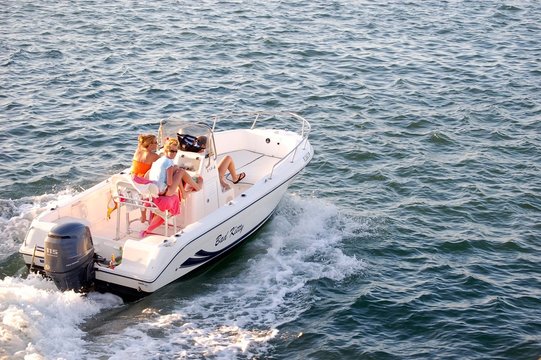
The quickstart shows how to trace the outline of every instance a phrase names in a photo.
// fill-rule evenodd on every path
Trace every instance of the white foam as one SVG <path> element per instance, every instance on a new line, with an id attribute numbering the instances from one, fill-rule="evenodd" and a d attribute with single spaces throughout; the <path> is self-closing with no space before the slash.
<path id="1" fill-rule="evenodd" d="M 123 303 L 121 299 L 113 295 L 93 293 L 86 297 L 71 291 L 63 293 L 57 290 L 54 284 L 39 275 L 30 274 L 26 279 L 8 276 L 0 281 L 0 359 L 8 358 L 43 359 L 55 358 L 62 359 L 82 358 L 86 352 L 83 339 L 86 334 L 78 327 L 87 318 L 105 308 L 117 306 Z M 70 188 L 59 193 L 12 200 L 0 200 L 0 261 L 17 252 L 33 219 L 56 202 L 71 198 L 76 192 Z"/>
<path id="2" fill-rule="evenodd" d="M 141 308 L 137 305 L 127 306 L 128 315 L 107 317 L 103 326 L 89 334 L 81 329 L 81 325 L 89 317 L 101 311 L 122 304 L 121 300 L 111 295 L 91 294 L 87 297 L 71 292 L 60 293 L 53 283 L 33 274 L 26 279 L 8 277 L 0 282 L 0 357 L 37 359 L 54 358 L 95 358 L 106 357 L 111 359 L 184 358 L 202 358 L 231 359 L 239 357 L 264 357 L 268 352 L 282 325 L 294 321 L 317 300 L 312 283 L 324 279 L 340 282 L 352 275 L 361 273 L 365 267 L 363 261 L 344 253 L 341 248 L 345 236 L 360 229 L 358 223 L 341 215 L 337 207 L 316 199 L 304 199 L 288 194 L 269 224 L 244 246 L 250 255 L 248 262 L 229 264 L 230 269 L 221 271 L 213 284 L 204 284 L 205 290 L 175 300 L 167 309 Z M 38 201 L 14 206 L 23 213 L 8 218 L 14 224 L 24 227 L 23 219 L 31 220 L 44 205 Z M 20 238 L 13 246 L 11 253 L 18 249 Z"/>
<path id="3" fill-rule="evenodd" d="M 65 359 L 83 358 L 85 354 L 84 339 L 85 333 L 78 327 L 86 318 L 104 309 L 122 304 L 122 299 L 108 294 L 92 294 L 88 298 L 72 291 L 62 293 L 58 291 L 53 283 L 38 275 L 30 274 L 27 279 L 7 277 L 0 281 L 0 358 L 11 358 L 48 359 L 52 358 Z"/>
<path id="4" fill-rule="evenodd" d="M 317 300 L 310 282 L 322 279 L 329 279 L 339 282 L 352 275 L 362 272 L 365 266 L 362 261 L 343 253 L 340 247 L 345 228 L 358 225 L 343 220 L 336 207 L 315 199 L 302 199 L 287 195 L 272 220 L 258 236 L 246 245 L 254 256 L 237 272 L 228 276 L 226 271 L 215 284 L 206 284 L 208 291 L 176 300 L 177 304 L 170 310 L 144 309 L 139 318 L 116 335 L 108 334 L 97 339 L 92 346 L 96 352 L 108 352 L 98 344 L 107 341 L 107 349 L 113 349 L 110 359 L 142 359 L 160 356 L 166 358 L 205 358 L 230 359 L 235 358 L 241 353 L 247 358 L 263 356 L 268 353 L 271 341 L 279 332 L 278 328 L 282 325 L 295 320 Z"/>
<path id="5" fill-rule="evenodd" d="M 56 202 L 71 198 L 76 192 L 72 189 L 67 189 L 56 194 L 45 194 L 40 196 L 17 199 L 18 200 L 6 200 L 0 199 L 0 261 L 17 252 L 33 219 L 46 209 L 52 206 Z"/>

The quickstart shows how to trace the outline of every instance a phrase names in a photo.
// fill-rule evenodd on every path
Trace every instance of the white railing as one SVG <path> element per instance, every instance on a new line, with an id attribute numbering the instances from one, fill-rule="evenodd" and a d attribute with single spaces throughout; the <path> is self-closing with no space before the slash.
<path id="1" fill-rule="evenodd" d="M 282 163 L 291 156 L 291 162 L 294 162 L 297 151 L 302 144 L 304 151 L 308 141 L 308 137 L 312 127 L 308 121 L 299 115 L 292 112 L 255 112 L 257 113 L 240 114 L 241 115 L 251 115 L 255 117 L 250 128 L 252 129 L 271 118 L 275 119 L 276 117 L 289 115 L 289 116 L 294 118 L 300 122 L 300 131 L 297 131 L 301 137 L 301 141 L 287 154 L 279 161 L 273 165 L 269 176 L 269 180 L 272 179 L 275 167 Z M 219 119 L 227 118 L 233 116 L 239 116 L 239 114 L 227 114 L 222 116 L 215 116 L 213 121 L 212 130 L 214 130 Z"/>
<path id="2" fill-rule="evenodd" d="M 272 118 L 276 119 L 277 117 L 282 116 L 288 115 L 294 118 L 300 122 L 300 129 L 299 133 L 303 139 L 308 137 L 311 130 L 311 127 L 308 121 L 299 115 L 295 113 L 291 112 L 254 112 L 252 113 L 229 113 L 217 115 L 213 116 L 212 132 L 214 131 L 218 122 L 224 119 L 231 118 L 237 118 L 241 116 L 253 116 L 254 119 L 250 128 L 253 129 L 258 125 L 263 122 L 268 121 Z"/>

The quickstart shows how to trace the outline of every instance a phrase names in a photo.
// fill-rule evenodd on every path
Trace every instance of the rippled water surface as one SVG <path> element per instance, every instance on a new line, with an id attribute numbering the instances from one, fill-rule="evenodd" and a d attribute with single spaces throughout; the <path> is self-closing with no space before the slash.
<path id="1" fill-rule="evenodd" d="M 538 359 L 541 355 L 541 272 L 539 266 L 541 223 L 541 4 L 536 1 L 195 1 L 74 1 L 55 2 L 3 1 L 0 7 L 0 134 L 2 170 L 0 182 L 0 358 L 176 359 Z M 313 160 L 290 189 L 271 221 L 239 250 L 197 276 L 177 283 L 137 303 L 125 304 L 113 295 L 92 293 L 87 297 L 58 292 L 48 281 L 27 274 L 17 252 L 32 219 L 50 203 L 70 197 L 129 164 L 139 132 L 155 131 L 158 121 L 172 115 L 206 121 L 212 113 L 256 110 L 294 110 L 312 123 L 311 141 L 316 152 Z"/>

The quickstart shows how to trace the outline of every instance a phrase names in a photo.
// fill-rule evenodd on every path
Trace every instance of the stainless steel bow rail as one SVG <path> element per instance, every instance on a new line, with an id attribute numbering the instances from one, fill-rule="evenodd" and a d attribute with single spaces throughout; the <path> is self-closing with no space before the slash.
<path id="1" fill-rule="evenodd" d="M 311 125 L 306 119 L 295 113 L 291 112 L 257 112 L 253 113 L 232 113 L 213 116 L 212 132 L 216 127 L 217 122 L 227 118 L 243 116 L 254 116 L 254 119 L 250 128 L 250 129 L 254 129 L 262 123 L 265 122 L 269 122 L 271 119 L 289 123 L 289 121 L 282 120 L 285 115 L 293 118 L 300 123 L 300 129 L 297 130 L 302 139 L 294 148 L 279 161 L 273 165 L 268 180 L 272 179 L 273 174 L 275 167 L 291 156 L 291 162 L 293 162 L 297 153 L 298 148 L 302 145 L 305 151 L 309 134 L 311 130 Z"/>

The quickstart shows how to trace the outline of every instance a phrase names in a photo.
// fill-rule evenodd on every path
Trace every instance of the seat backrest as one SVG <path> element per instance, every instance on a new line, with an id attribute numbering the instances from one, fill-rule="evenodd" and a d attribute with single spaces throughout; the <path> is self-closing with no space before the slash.
<path id="1" fill-rule="evenodd" d="M 150 182 L 143 184 L 135 182 L 131 176 L 132 175 L 118 174 L 111 178 L 112 185 L 112 189 L 111 189 L 113 197 L 129 205 L 137 207 L 148 206 L 148 204 L 152 202 L 152 198 L 157 197 L 159 192 L 157 185 L 152 182 Z"/>

